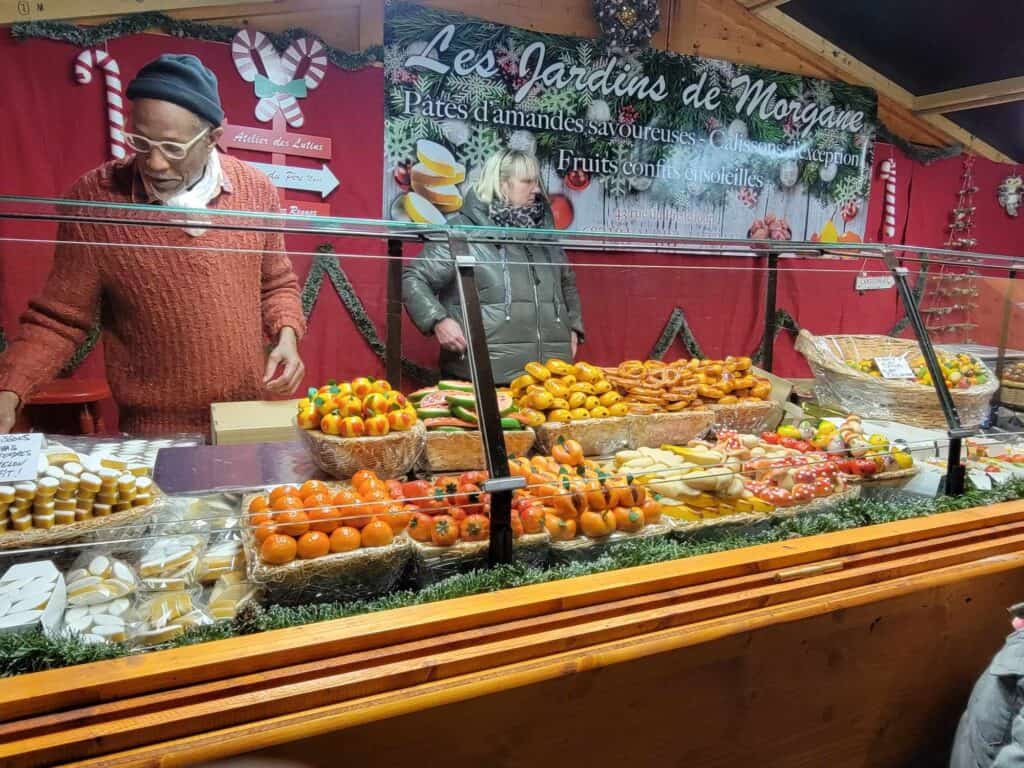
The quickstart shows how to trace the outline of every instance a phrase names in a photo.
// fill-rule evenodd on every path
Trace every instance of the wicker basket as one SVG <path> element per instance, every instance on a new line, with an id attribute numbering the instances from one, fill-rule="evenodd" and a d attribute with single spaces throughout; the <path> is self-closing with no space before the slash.
<path id="1" fill-rule="evenodd" d="M 767 430 L 773 430 L 782 422 L 784 415 L 784 408 L 782 404 L 773 400 L 755 402 L 743 402 L 723 405 L 712 402 L 705 405 L 713 413 L 713 429 L 718 430 L 726 429 L 749 434 L 758 434 Z"/>
<path id="2" fill-rule="evenodd" d="M 421 463 L 428 472 L 435 473 L 486 468 L 486 465 L 480 431 L 466 431 L 464 432 L 427 432 L 424 454 Z M 506 450 L 509 456 L 513 455 L 524 456 L 532 449 L 536 436 L 532 429 L 504 431 Z"/>
<path id="3" fill-rule="evenodd" d="M 402 535 L 396 535 L 391 544 L 383 547 L 361 548 L 350 552 L 334 553 L 307 560 L 297 559 L 282 565 L 269 565 L 262 562 L 259 555 L 259 544 L 247 520 L 242 525 L 242 540 L 247 562 L 247 571 L 249 580 L 261 586 L 268 602 L 285 605 L 298 605 L 320 602 L 342 602 L 377 597 L 390 591 L 398 585 L 412 556 L 411 540 Z M 242 508 L 247 510 L 254 497 L 261 494 L 247 494 L 242 501 Z"/>
<path id="4" fill-rule="evenodd" d="M 877 335 L 841 335 L 816 337 L 806 331 L 800 331 L 795 348 L 806 357 L 815 376 L 817 396 L 820 402 L 832 402 L 846 410 L 866 418 L 889 420 L 924 428 L 945 428 L 947 424 L 934 388 L 907 380 L 889 380 L 876 377 L 847 366 L 845 361 L 867 359 L 882 356 L 915 356 L 921 352 L 916 341 Z M 989 371 L 989 382 L 966 389 L 952 389 L 951 393 L 963 426 L 979 425 L 987 414 L 989 404 L 999 385 Z"/>
<path id="5" fill-rule="evenodd" d="M 537 447 L 548 455 L 560 438 L 575 440 L 580 443 L 586 456 L 608 456 L 625 449 L 632 447 L 630 417 L 610 417 L 597 419 L 583 419 L 570 422 L 548 422 L 537 427 Z"/>
<path id="6" fill-rule="evenodd" d="M 1024 383 L 1005 379 L 1001 381 L 1000 399 L 1002 404 L 1019 409 L 1024 409 Z"/>
<path id="7" fill-rule="evenodd" d="M 634 448 L 647 447 L 656 448 L 666 444 L 686 445 L 689 441 L 704 435 L 714 422 L 714 416 L 711 410 L 697 409 L 699 410 L 686 410 L 674 413 L 657 413 L 646 415 L 630 415 L 630 447 Z"/>
<path id="8" fill-rule="evenodd" d="M 373 470 L 383 479 L 397 478 L 405 475 L 412 469 L 423 450 L 426 438 L 426 429 L 420 421 L 411 430 L 403 432 L 393 432 L 383 436 L 348 438 L 327 435 L 317 430 L 298 429 L 314 463 L 324 472 L 338 479 L 348 478 L 361 469 Z"/>

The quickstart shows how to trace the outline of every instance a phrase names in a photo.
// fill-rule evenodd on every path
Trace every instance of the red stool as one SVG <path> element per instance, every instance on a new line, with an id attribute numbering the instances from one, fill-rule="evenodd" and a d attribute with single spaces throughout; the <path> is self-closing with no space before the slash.
<path id="1" fill-rule="evenodd" d="M 86 436 L 105 433 L 104 423 L 97 406 L 100 402 L 113 396 L 105 379 L 56 379 L 29 397 L 14 430 L 25 431 L 29 429 L 58 434 L 74 434 L 76 419 L 78 433 Z"/>

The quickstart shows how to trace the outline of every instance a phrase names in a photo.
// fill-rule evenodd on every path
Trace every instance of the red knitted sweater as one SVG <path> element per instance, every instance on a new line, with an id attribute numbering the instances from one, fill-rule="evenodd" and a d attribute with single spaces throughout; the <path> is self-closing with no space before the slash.
<path id="1" fill-rule="evenodd" d="M 106 224 L 61 223 L 52 270 L 43 291 L 22 316 L 20 332 L 0 359 L 0 390 L 14 391 L 22 400 L 52 379 L 87 335 L 101 306 L 106 374 L 119 409 L 121 430 L 134 434 L 208 431 L 210 403 L 261 398 L 266 338 L 275 339 L 282 328 L 289 325 L 301 336 L 305 327 L 296 277 L 279 233 L 211 229 L 196 238 L 177 227 Z M 277 211 L 277 192 L 265 175 L 235 158 L 221 155 L 225 189 L 209 206 L 212 210 Z M 131 159 L 107 163 L 83 176 L 67 195 L 72 199 L 122 203 L 147 201 Z"/>

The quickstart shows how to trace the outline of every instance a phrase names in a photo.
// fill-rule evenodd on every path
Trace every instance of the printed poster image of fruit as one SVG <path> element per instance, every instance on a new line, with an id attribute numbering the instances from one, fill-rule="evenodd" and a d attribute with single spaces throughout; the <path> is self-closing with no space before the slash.
<path id="1" fill-rule="evenodd" d="M 861 241 L 864 237 L 877 109 L 877 95 L 870 89 L 730 63 L 648 49 L 626 59 L 607 51 L 598 40 L 543 34 L 475 19 L 459 13 L 396 2 L 387 5 L 385 20 L 385 97 L 384 216 L 440 224 L 460 210 L 487 157 L 504 147 L 535 153 L 541 164 L 542 178 L 551 198 L 555 225 L 562 229 L 781 240 Z"/>

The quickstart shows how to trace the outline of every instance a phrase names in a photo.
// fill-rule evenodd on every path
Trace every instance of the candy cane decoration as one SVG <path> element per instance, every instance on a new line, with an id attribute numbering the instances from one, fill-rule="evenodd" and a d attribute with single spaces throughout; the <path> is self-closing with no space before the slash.
<path id="1" fill-rule="evenodd" d="M 255 59 L 256 54 L 262 63 L 268 80 L 276 86 L 286 86 L 292 81 L 302 61 L 308 59 L 309 63 L 303 81 L 306 89 L 311 90 L 317 87 L 325 76 L 327 59 L 324 45 L 312 38 L 300 38 L 291 44 L 282 58 L 265 35 L 259 31 L 241 30 L 236 35 L 232 44 L 232 53 L 237 70 L 242 78 L 248 82 L 255 82 L 260 75 Z M 261 121 L 268 123 L 279 110 L 290 126 L 298 128 L 304 124 L 304 116 L 295 95 L 279 90 L 271 96 L 262 96 L 256 106 L 255 115 Z"/>
<path id="2" fill-rule="evenodd" d="M 92 81 L 94 68 L 99 67 L 104 71 L 109 136 L 110 140 L 110 155 L 116 159 L 123 159 L 126 155 L 126 146 L 124 136 L 125 122 L 119 64 L 106 51 L 95 49 L 85 49 L 76 57 L 74 68 L 75 77 L 79 84 L 87 84 Z"/>
<path id="3" fill-rule="evenodd" d="M 895 237 L 896 217 L 896 177 L 895 160 L 891 158 L 884 161 L 881 166 L 881 177 L 885 182 L 884 227 L 884 234 L 887 239 Z"/>
<path id="4" fill-rule="evenodd" d="M 290 77 L 294 77 L 304 59 L 308 59 L 309 63 L 304 78 L 305 85 L 310 90 L 317 88 L 324 78 L 326 73 L 327 61 L 326 49 L 319 40 L 309 37 L 304 37 L 294 41 L 284 53 L 284 65 L 286 72 Z"/>

